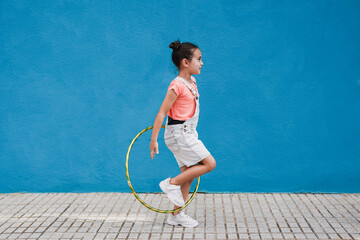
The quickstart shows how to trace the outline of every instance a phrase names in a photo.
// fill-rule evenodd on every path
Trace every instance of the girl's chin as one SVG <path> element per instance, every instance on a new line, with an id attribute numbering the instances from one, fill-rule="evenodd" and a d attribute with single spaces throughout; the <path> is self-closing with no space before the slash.
<path id="1" fill-rule="evenodd" d="M 195 72 L 195 71 L 190 75 L 199 75 L 201 73 L 201 69 L 199 69 L 199 70 Z"/>

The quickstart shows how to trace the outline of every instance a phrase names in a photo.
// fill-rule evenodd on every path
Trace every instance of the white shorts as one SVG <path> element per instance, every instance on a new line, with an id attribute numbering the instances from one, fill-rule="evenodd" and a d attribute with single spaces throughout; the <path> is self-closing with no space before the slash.
<path id="1" fill-rule="evenodd" d="M 169 149 L 174 155 L 179 167 L 185 166 L 189 167 L 201 161 L 210 155 L 210 152 L 206 148 L 202 142 L 198 138 L 198 134 L 196 129 L 187 128 L 183 128 L 182 125 L 168 125 L 165 129 L 164 139 L 166 144 Z"/>

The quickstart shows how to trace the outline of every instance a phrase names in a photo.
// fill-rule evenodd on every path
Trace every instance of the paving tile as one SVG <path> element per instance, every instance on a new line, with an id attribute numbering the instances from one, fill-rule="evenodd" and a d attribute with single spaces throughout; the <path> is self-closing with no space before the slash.
<path id="1" fill-rule="evenodd" d="M 0 194 L 0 239 L 82 239 L 86 240 L 95 239 L 341 239 L 360 239 L 360 194 L 287 194 L 277 193 L 257 194 L 253 193 L 223 194 L 212 194 L 198 193 L 192 204 L 185 209 L 185 213 L 197 219 L 200 223 L 198 227 L 194 228 L 173 227 L 166 224 L 166 215 L 161 215 L 150 211 L 137 202 L 131 193 L 48 193 L 44 194 L 20 193 Z M 146 193 L 140 195 L 150 203 L 159 206 L 164 203 L 162 194 L 153 194 Z M 171 207 L 171 203 L 166 201 L 165 207 Z"/>

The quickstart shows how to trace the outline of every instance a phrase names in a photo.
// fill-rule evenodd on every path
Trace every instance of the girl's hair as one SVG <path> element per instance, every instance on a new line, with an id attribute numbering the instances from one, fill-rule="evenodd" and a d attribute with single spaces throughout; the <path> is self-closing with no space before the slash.
<path id="1" fill-rule="evenodd" d="M 173 62 L 180 71 L 180 64 L 183 58 L 184 59 L 185 58 L 189 60 L 190 62 L 192 58 L 194 50 L 199 48 L 196 45 L 189 42 L 186 42 L 180 43 L 179 39 L 178 41 L 175 41 L 170 44 L 169 47 L 173 49 L 172 56 L 172 60 Z"/>

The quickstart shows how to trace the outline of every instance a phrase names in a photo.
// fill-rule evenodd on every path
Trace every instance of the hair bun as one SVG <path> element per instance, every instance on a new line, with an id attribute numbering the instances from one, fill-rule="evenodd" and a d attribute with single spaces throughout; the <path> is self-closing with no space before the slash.
<path id="1" fill-rule="evenodd" d="M 168 46 L 174 50 L 172 51 L 177 51 L 180 47 L 181 45 L 180 41 L 175 41 L 173 42 Z"/>

